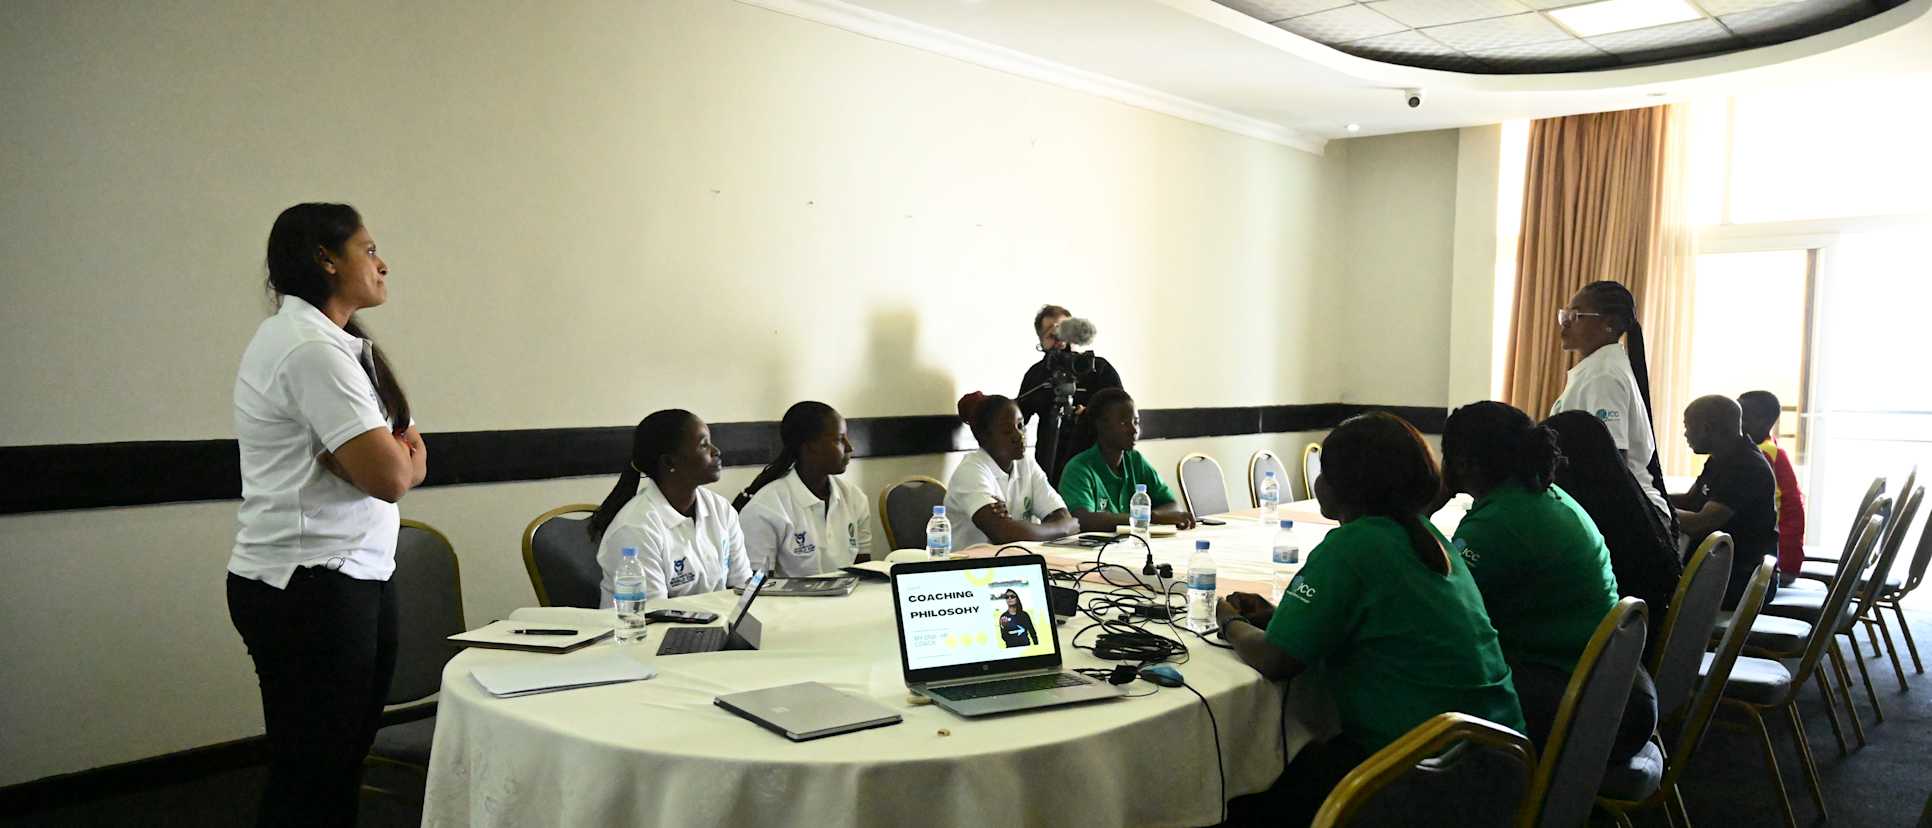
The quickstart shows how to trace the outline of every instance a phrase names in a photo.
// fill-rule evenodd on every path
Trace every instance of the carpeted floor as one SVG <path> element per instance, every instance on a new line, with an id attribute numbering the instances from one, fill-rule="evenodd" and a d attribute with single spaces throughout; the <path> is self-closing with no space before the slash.
<path id="1" fill-rule="evenodd" d="M 1876 723 L 1854 667 L 1854 696 L 1870 742 L 1858 750 L 1846 723 L 1850 753 L 1840 757 L 1816 686 L 1808 687 L 1800 706 L 1820 771 L 1833 826 L 1915 826 L 1932 793 L 1932 674 L 1915 674 L 1908 654 L 1901 652 L 1911 689 L 1901 693 L 1889 659 L 1864 651 L 1887 721 Z M 265 770 L 249 767 L 170 786 L 68 805 L 1 821 L 10 826 L 251 826 Z M 1716 727 L 1697 751 L 1683 789 L 1692 822 L 1704 826 L 1776 826 L 1783 822 L 1765 767 L 1761 740 L 1754 731 Z M 420 824 L 420 779 L 392 770 L 373 772 L 368 782 L 412 793 L 401 797 L 371 794 L 363 798 L 361 825 L 371 828 Z M 1801 826 L 1823 825 L 1805 782 L 1790 729 L 1774 720 L 1771 724 L 1774 747 Z M 1932 661 L 1932 613 L 1910 613 L 1922 657 Z M 1638 818 L 1638 824 L 1665 825 L 1660 813 Z"/>

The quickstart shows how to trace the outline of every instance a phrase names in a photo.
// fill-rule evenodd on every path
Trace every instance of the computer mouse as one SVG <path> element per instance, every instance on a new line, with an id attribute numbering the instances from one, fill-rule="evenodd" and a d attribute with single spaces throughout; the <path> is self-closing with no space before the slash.
<path id="1" fill-rule="evenodd" d="M 1184 680 L 1180 672 L 1170 665 L 1158 664 L 1142 668 L 1137 672 L 1140 678 L 1164 687 L 1178 687 L 1184 685 Z"/>

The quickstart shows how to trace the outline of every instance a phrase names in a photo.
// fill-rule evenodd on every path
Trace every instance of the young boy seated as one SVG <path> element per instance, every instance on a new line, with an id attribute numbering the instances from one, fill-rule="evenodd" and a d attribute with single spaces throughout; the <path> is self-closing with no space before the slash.
<path id="1" fill-rule="evenodd" d="M 1742 411 L 1744 434 L 1757 445 L 1771 466 L 1776 480 L 1778 528 L 1779 534 L 1778 569 L 1781 585 L 1791 585 L 1804 561 L 1803 542 L 1805 534 L 1805 504 L 1790 457 L 1777 443 L 1777 431 L 1782 409 L 1780 401 L 1771 391 L 1756 390 L 1744 393 L 1737 398 Z"/>

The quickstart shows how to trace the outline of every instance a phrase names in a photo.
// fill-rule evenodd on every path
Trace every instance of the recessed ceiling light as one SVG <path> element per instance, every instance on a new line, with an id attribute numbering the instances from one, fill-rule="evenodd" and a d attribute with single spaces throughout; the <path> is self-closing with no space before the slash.
<path id="1" fill-rule="evenodd" d="M 1589 37 L 1698 19 L 1705 16 L 1687 0 L 1603 0 L 1597 2 L 1546 10 L 1546 14 L 1579 37 Z"/>
<path id="2" fill-rule="evenodd" d="M 1345 126 L 1345 130 L 1350 133 L 1355 133 L 1361 130 L 1360 124 L 1356 123 L 1350 123 Z"/>

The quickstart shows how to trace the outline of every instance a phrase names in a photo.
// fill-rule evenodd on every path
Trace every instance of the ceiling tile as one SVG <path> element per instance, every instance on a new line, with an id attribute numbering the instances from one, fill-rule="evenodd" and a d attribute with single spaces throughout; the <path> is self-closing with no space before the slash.
<path id="1" fill-rule="evenodd" d="M 1803 0 L 1696 0 L 1696 4 L 1711 16 L 1719 16 L 1779 6 L 1802 1 Z"/>
<path id="2" fill-rule="evenodd" d="M 1626 62 L 1649 62 L 1697 54 L 1713 54 L 1745 47 L 1745 43 L 1712 19 L 1700 19 L 1644 29 L 1602 35 L 1586 39 L 1590 44 L 1620 57 Z"/>
<path id="3" fill-rule="evenodd" d="M 1617 58 L 1583 41 L 1572 38 L 1568 40 L 1509 46 L 1471 52 L 1469 56 L 1501 69 L 1513 72 L 1557 72 L 1609 67 L 1621 63 Z"/>
<path id="4" fill-rule="evenodd" d="M 1397 59 L 1414 57 L 1455 55 L 1460 53 L 1416 31 L 1409 30 L 1388 35 L 1361 40 L 1349 44 L 1349 52 L 1365 56 L 1374 56 L 1378 59 Z"/>
<path id="5" fill-rule="evenodd" d="M 1402 31 L 1407 27 L 1362 5 L 1352 5 L 1282 21 L 1276 25 L 1294 33 L 1326 44 L 1335 44 L 1370 38 Z"/>
<path id="6" fill-rule="evenodd" d="M 1866 5 L 1864 0 L 1805 0 L 1799 2 L 1720 16 L 1719 20 L 1734 33 L 1756 44 L 1780 42 L 1847 23 L 1863 15 Z"/>
<path id="7" fill-rule="evenodd" d="M 1350 5 L 1354 0 L 1214 0 L 1219 4 L 1263 21 L 1272 23 L 1290 18 Z"/>
<path id="8" fill-rule="evenodd" d="M 1369 4 L 1371 8 L 1399 22 L 1416 28 L 1521 14 L 1529 9 L 1515 0 L 1383 0 Z"/>
<path id="9" fill-rule="evenodd" d="M 1422 31 L 1431 38 L 1450 47 L 1467 53 L 1564 40 L 1575 40 L 1572 36 L 1537 13 L 1526 13 L 1513 16 L 1427 28 Z"/>
<path id="10" fill-rule="evenodd" d="M 1596 2 L 1600 0 L 1518 0 L 1531 9 L 1544 10 L 1592 2 Z"/>

